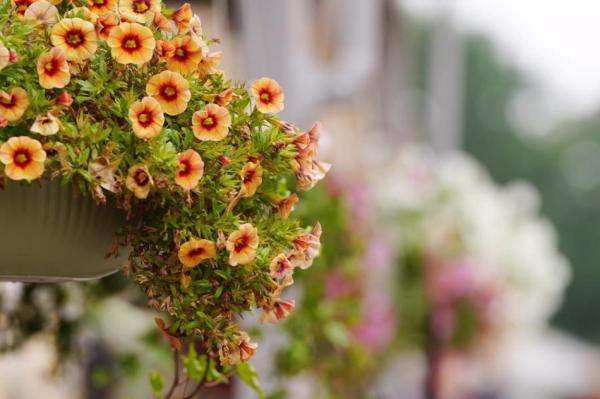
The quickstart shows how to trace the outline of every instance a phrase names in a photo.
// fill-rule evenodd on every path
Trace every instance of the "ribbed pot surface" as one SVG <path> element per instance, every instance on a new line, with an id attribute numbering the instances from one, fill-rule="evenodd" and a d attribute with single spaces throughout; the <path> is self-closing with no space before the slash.
<path id="1" fill-rule="evenodd" d="M 0 280 L 27 281 L 55 281 L 92 279 L 110 274 L 119 269 L 128 256 L 123 250 L 119 258 L 106 259 L 105 255 L 111 248 L 115 232 L 125 223 L 124 215 L 113 206 L 97 206 L 94 201 L 75 192 L 70 185 L 62 186 L 58 180 L 51 181 L 46 180 L 40 185 L 36 183 L 30 186 L 13 182 L 9 182 L 4 190 L 0 190 Z"/>

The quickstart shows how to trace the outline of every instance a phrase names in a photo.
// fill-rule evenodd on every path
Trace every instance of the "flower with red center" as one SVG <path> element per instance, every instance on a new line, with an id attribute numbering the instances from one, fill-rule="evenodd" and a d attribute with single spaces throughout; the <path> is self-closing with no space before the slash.
<path id="1" fill-rule="evenodd" d="M 232 266 L 248 264 L 254 260 L 259 243 L 258 231 L 251 224 L 247 223 L 241 225 L 238 230 L 231 233 L 228 238 L 226 244 L 226 249 L 230 252 L 229 259 L 229 264 Z"/>
<path id="2" fill-rule="evenodd" d="M 244 197 L 249 197 L 253 196 L 256 192 L 259 186 L 262 184 L 263 170 L 262 166 L 259 163 L 249 162 L 242 168 L 241 174 L 242 182 L 241 195 Z"/>
<path id="3" fill-rule="evenodd" d="M 270 266 L 270 274 L 273 278 L 278 280 L 280 279 L 284 279 L 292 274 L 294 268 L 290 261 L 285 253 L 280 253 L 271 261 Z"/>
<path id="4" fill-rule="evenodd" d="M 164 115 L 160 105 L 157 100 L 152 97 L 144 97 L 141 101 L 137 101 L 130 107 L 129 114 L 129 118 L 132 124 L 133 133 L 139 138 L 144 139 L 151 139 L 157 137 L 161 132 L 164 122 Z"/>
<path id="5" fill-rule="evenodd" d="M 40 86 L 46 89 L 59 88 L 65 87 L 70 81 L 71 74 L 70 76 L 69 66 L 66 57 L 65 51 L 59 47 L 53 47 L 51 51 L 40 56 L 37 63 L 37 71 L 38 73 Z"/>
<path id="6" fill-rule="evenodd" d="M 73 102 L 73 98 L 67 91 L 63 91 L 56 99 L 57 104 L 62 106 L 67 107 L 71 106 Z"/>
<path id="7" fill-rule="evenodd" d="M 0 70 L 4 69 L 10 62 L 10 50 L 4 46 L 4 45 L 1 41 L 0 44 Z"/>
<path id="8" fill-rule="evenodd" d="M 148 28 L 137 23 L 125 22 L 111 29 L 107 42 L 111 50 L 112 57 L 118 62 L 122 64 L 135 64 L 140 66 L 149 61 L 152 57 L 156 42 L 155 41 L 152 31 Z"/>
<path id="9" fill-rule="evenodd" d="M 299 267 L 302 269 L 306 269 L 310 267 L 315 259 L 319 254 L 321 246 L 320 239 L 322 232 L 321 224 L 317 223 L 314 227 L 311 233 L 301 234 L 293 240 L 294 249 L 293 253 L 289 256 L 290 261 L 294 267 Z"/>
<path id="10" fill-rule="evenodd" d="M 94 26 L 91 22 L 78 18 L 65 18 L 53 26 L 51 33 L 51 41 L 54 46 L 61 48 L 65 51 L 67 60 L 72 61 L 81 61 L 90 58 L 96 51 L 98 47 L 97 37 Z"/>
<path id="11" fill-rule="evenodd" d="M 165 62 L 172 57 L 175 53 L 175 48 L 171 42 L 170 41 L 162 40 L 157 40 L 156 45 L 156 51 L 159 56 L 160 60 Z"/>
<path id="12" fill-rule="evenodd" d="M 96 27 L 96 32 L 99 38 L 103 40 L 108 40 L 111 30 L 120 24 L 120 20 L 117 14 L 109 13 L 108 14 L 104 14 L 98 17 L 95 25 Z"/>
<path id="13" fill-rule="evenodd" d="M 55 6 L 48 2 L 44 0 L 38 0 L 32 4 L 28 7 L 24 14 L 24 19 L 33 22 L 33 23 L 48 26 L 53 24 L 57 21 L 58 15 L 58 10 Z"/>
<path id="14" fill-rule="evenodd" d="M 256 101 L 256 107 L 259 112 L 266 114 L 275 114 L 281 112 L 284 108 L 284 93 L 280 85 L 275 80 L 267 78 L 262 78 L 252 83 L 252 91 Z"/>
<path id="15" fill-rule="evenodd" d="M 36 1 L 37 0 L 11 0 L 11 5 L 19 17 L 23 17 L 28 7 Z"/>
<path id="16" fill-rule="evenodd" d="M 278 300 L 271 306 L 262 308 L 264 312 L 261 318 L 261 322 L 265 323 L 266 322 L 272 323 L 276 323 L 285 318 L 292 312 L 295 306 L 295 300 Z"/>
<path id="17" fill-rule="evenodd" d="M 172 71 L 178 72 L 182 74 L 190 74 L 197 68 L 199 63 L 203 56 L 202 50 L 190 36 L 187 35 L 182 37 L 178 37 L 171 41 L 174 48 L 174 52 L 173 56 L 167 59 L 167 68 Z"/>
<path id="18" fill-rule="evenodd" d="M 154 76 L 147 82 L 146 89 L 147 94 L 155 98 L 161 105 L 163 111 L 169 115 L 177 115 L 185 111 L 192 94 L 189 89 L 189 83 L 181 74 L 171 71 L 164 71 Z"/>
<path id="19" fill-rule="evenodd" d="M 115 12 L 117 4 L 117 0 L 87 0 L 87 6 L 89 10 L 99 16 L 105 14 Z"/>
<path id="20" fill-rule="evenodd" d="M 33 125 L 31 126 L 30 131 L 45 136 L 55 135 L 59 130 L 60 126 L 59 121 L 55 116 L 50 113 L 45 114 L 37 116 L 35 121 Z"/>
<path id="21" fill-rule="evenodd" d="M 23 115 L 29 105 L 29 101 L 27 93 L 23 88 L 13 88 L 10 94 L 0 90 L 0 116 L 2 116 L 11 122 L 19 120 Z"/>
<path id="22" fill-rule="evenodd" d="M 7 177 L 13 180 L 27 180 L 29 181 L 37 179 L 44 173 L 44 163 L 46 159 L 46 155 L 40 142 L 25 136 L 11 138 L 0 147 L 0 160 L 5 166 L 4 172 Z"/>
<path id="23" fill-rule="evenodd" d="M 218 72 L 217 67 L 221 62 L 223 54 L 220 50 L 216 52 L 212 52 L 203 57 L 200 62 L 198 66 L 197 73 L 199 78 L 203 78 L 209 75 L 214 74 Z"/>
<path id="24" fill-rule="evenodd" d="M 126 186 L 136 197 L 140 199 L 144 199 L 148 197 L 150 190 L 154 183 L 150 174 L 146 166 L 141 164 L 132 166 L 129 170 L 128 175 L 126 179 Z"/>
<path id="25" fill-rule="evenodd" d="M 175 183 L 181 187 L 184 191 L 189 191 L 197 187 L 200 180 L 203 176 L 204 170 L 204 163 L 200 155 L 194 149 L 189 149 L 178 155 L 178 169 L 175 178 Z"/>
<path id="26" fill-rule="evenodd" d="M 285 198 L 278 203 L 279 212 L 281 216 L 283 219 L 287 219 L 291 213 L 293 209 L 293 206 L 299 201 L 299 197 L 295 194 L 291 194 L 291 195 Z"/>
<path id="27" fill-rule="evenodd" d="M 126 20 L 134 22 L 145 23 L 153 20 L 155 13 L 160 13 L 160 0 L 119 0 L 119 9 L 120 13 Z"/>
<path id="28" fill-rule="evenodd" d="M 178 257 L 184 268 L 188 269 L 196 267 L 203 261 L 209 259 L 214 259 L 216 256 L 216 245 L 211 241 L 203 239 L 193 239 L 181 245 L 178 253 Z"/>
<path id="29" fill-rule="evenodd" d="M 228 135 L 231 124 L 231 117 L 227 109 L 211 103 L 207 105 L 205 109 L 195 112 L 192 118 L 192 129 L 195 137 L 200 140 L 209 141 L 219 141 L 223 139 Z"/>
<path id="30" fill-rule="evenodd" d="M 189 29 L 191 19 L 193 15 L 192 12 L 191 6 L 189 3 L 185 3 L 173 13 L 172 18 L 175 23 L 179 33 L 187 33 Z"/>

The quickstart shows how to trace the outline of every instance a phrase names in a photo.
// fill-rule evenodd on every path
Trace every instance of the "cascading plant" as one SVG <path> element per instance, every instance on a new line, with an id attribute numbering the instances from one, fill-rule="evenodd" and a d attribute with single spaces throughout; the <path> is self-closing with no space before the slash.
<path id="1" fill-rule="evenodd" d="M 276 321 L 287 316 L 295 304 L 279 299 L 283 289 L 292 284 L 293 269 L 310 267 L 320 248 L 320 225 L 308 230 L 289 214 L 298 198 L 294 191 L 310 190 L 326 173 L 330 166 L 315 160 L 321 125 L 305 132 L 275 116 L 284 108 L 284 92 L 275 80 L 264 78 L 255 81 L 250 88 L 231 82 L 218 67 L 223 54 L 208 47 L 219 42 L 203 35 L 200 19 L 187 3 L 175 11 L 164 9 L 158 0 L 1 0 L 0 13 L 0 183 L 6 184 L 44 184 L 49 179 L 60 179 L 103 206 L 114 206 L 125 211 L 126 226 L 118 233 L 112 253 L 131 251 L 125 270 L 147 294 L 149 306 L 166 314 L 156 322 L 174 348 L 176 371 L 172 386 L 164 392 L 161 378 L 153 378 L 154 393 L 170 397 L 188 378 L 200 386 L 222 382 L 235 371 L 252 384 L 254 376 L 247 362 L 257 348 L 235 319 L 256 308 L 263 310 L 265 320 Z M 182 362 L 187 373 L 178 372 Z"/>

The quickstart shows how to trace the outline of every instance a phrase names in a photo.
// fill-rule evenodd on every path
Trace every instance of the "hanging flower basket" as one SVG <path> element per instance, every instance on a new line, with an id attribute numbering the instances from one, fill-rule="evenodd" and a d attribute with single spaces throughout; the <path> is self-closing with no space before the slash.
<path id="1" fill-rule="evenodd" d="M 82 280 L 105 276 L 119 269 L 127 258 L 127 251 L 121 251 L 120 257 L 107 256 L 114 242 L 116 232 L 124 225 L 125 219 L 124 213 L 109 205 L 97 205 L 93 200 L 78 193 L 69 185 L 61 185 L 58 180 L 45 180 L 41 184 L 27 185 L 8 184 L 0 194 L 0 241 L 2 245 L 2 260 L 0 260 L 0 280 L 42 281 Z"/>

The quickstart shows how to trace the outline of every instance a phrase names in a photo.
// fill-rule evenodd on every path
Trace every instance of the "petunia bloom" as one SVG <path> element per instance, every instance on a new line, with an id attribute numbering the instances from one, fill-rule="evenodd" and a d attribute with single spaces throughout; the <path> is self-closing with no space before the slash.
<path id="1" fill-rule="evenodd" d="M 185 268 L 193 268 L 199 265 L 203 260 L 212 259 L 216 257 L 216 245 L 211 241 L 203 239 L 193 239 L 181 245 L 178 254 L 178 258 Z"/>
<path id="2" fill-rule="evenodd" d="M 98 37 L 103 40 L 107 40 L 109 38 L 111 30 L 120 24 L 120 20 L 117 14 L 112 13 L 108 13 L 99 16 L 95 24 Z"/>
<path id="3" fill-rule="evenodd" d="M 250 359 L 255 353 L 258 347 L 257 343 L 250 342 L 250 337 L 244 332 L 242 332 L 240 338 L 240 342 L 238 346 L 239 348 L 239 355 L 240 361 L 244 363 L 249 361 Z"/>
<path id="4" fill-rule="evenodd" d="M 107 42 L 111 50 L 112 57 L 118 62 L 122 64 L 134 64 L 140 66 L 147 62 L 152 58 L 154 49 L 156 44 L 152 31 L 148 28 L 137 23 L 125 22 L 111 29 Z"/>
<path id="5" fill-rule="evenodd" d="M 36 1 L 37 0 L 11 0 L 11 5 L 13 9 L 17 14 L 21 19 L 24 15 L 28 7 Z"/>
<path id="6" fill-rule="evenodd" d="M 119 9 L 120 13 L 127 21 L 143 23 L 148 22 L 153 20 L 155 13 L 160 13 L 160 0 L 119 0 Z"/>
<path id="7" fill-rule="evenodd" d="M 44 163 L 46 159 L 46 155 L 40 142 L 25 136 L 11 138 L 0 147 L 0 160 L 5 166 L 4 172 L 7 177 L 13 180 L 27 180 L 29 181 L 37 179 L 44 173 Z"/>
<path id="8" fill-rule="evenodd" d="M 172 18 L 175 23 L 179 33 L 187 33 L 189 29 L 190 23 L 193 15 L 190 3 L 185 3 L 173 13 Z"/>
<path id="9" fill-rule="evenodd" d="M 1 115 L 0 116 L 0 128 L 4 128 L 8 126 L 8 120 L 6 118 Z"/>
<path id="10" fill-rule="evenodd" d="M 264 313 L 261 318 L 261 322 L 276 323 L 290 315 L 293 310 L 295 306 L 295 300 L 277 300 L 272 306 L 263 308 Z"/>
<path id="11" fill-rule="evenodd" d="M 153 25 L 157 27 L 160 31 L 165 32 L 173 32 L 172 24 L 170 20 L 164 16 L 161 12 L 156 12 L 153 18 Z"/>
<path id="12" fill-rule="evenodd" d="M 97 37 L 94 26 L 91 22 L 78 18 L 65 18 L 53 26 L 51 33 L 51 41 L 53 45 L 62 49 L 65 51 L 67 60 L 72 61 L 81 61 L 90 58 L 96 51 L 98 47 Z"/>
<path id="13" fill-rule="evenodd" d="M 162 40 L 157 40 L 156 45 L 156 51 L 159 56 L 161 61 L 165 61 L 165 62 L 175 54 L 175 48 L 171 42 L 170 41 Z"/>
<path id="14" fill-rule="evenodd" d="M 198 184 L 204 173 L 204 163 L 200 155 L 194 149 L 189 149 L 178 155 L 178 169 L 175 178 L 175 182 L 184 190 L 188 191 L 194 189 Z"/>
<path id="15" fill-rule="evenodd" d="M 275 80 L 267 78 L 262 78 L 252 83 L 252 91 L 256 101 L 256 107 L 259 112 L 266 114 L 275 114 L 281 112 L 284 108 L 284 93 L 282 88 Z"/>
<path id="16" fill-rule="evenodd" d="M 174 48 L 174 53 L 171 57 L 167 59 L 167 68 L 172 71 L 178 72 L 185 75 L 189 74 L 196 70 L 200 61 L 203 56 L 202 50 L 190 36 L 186 34 L 186 36 L 174 38 L 171 42 Z"/>
<path id="17" fill-rule="evenodd" d="M 37 116 L 35 121 L 33 125 L 31 126 L 30 131 L 45 136 L 55 135 L 59 130 L 60 126 L 58 118 L 50 113 L 46 114 Z"/>
<path id="18" fill-rule="evenodd" d="M 4 69 L 10 62 L 10 50 L 4 46 L 4 45 L 1 41 L 0 44 L 0 70 Z"/>
<path id="19" fill-rule="evenodd" d="M 253 196 L 256 192 L 259 186 L 262 184 L 263 170 L 262 166 L 259 163 L 249 162 L 242 168 L 241 174 L 242 182 L 241 195 L 244 197 L 249 197 Z"/>
<path id="20" fill-rule="evenodd" d="M 219 141 L 223 139 L 228 135 L 231 124 L 231 116 L 226 108 L 213 104 L 208 104 L 205 109 L 195 112 L 192 118 L 192 129 L 195 137 L 200 140 L 209 141 Z"/>
<path id="21" fill-rule="evenodd" d="M 136 102 L 130 107 L 129 116 L 134 134 L 139 138 L 144 139 L 151 139 L 157 137 L 160 133 L 164 124 L 165 119 L 160 105 L 158 101 L 152 97 L 145 97 L 140 101 Z"/>
<path id="22" fill-rule="evenodd" d="M 164 71 L 154 76 L 147 82 L 146 89 L 147 94 L 155 98 L 161 105 L 164 112 L 169 115 L 177 115 L 185 111 L 192 94 L 189 89 L 189 83 L 181 74 L 171 71 Z"/>
<path id="23" fill-rule="evenodd" d="M 228 238 L 226 244 L 226 248 L 230 253 L 229 260 L 229 264 L 233 266 L 248 264 L 254 260 L 259 243 L 258 231 L 251 224 L 247 223 L 241 225 L 238 230 L 231 233 Z"/>
<path id="24" fill-rule="evenodd" d="M 37 71 L 38 73 L 40 86 L 46 89 L 59 88 L 65 87 L 70 81 L 71 77 L 65 51 L 59 47 L 53 47 L 51 51 L 40 56 L 37 63 Z"/>
<path id="25" fill-rule="evenodd" d="M 0 115 L 7 119 L 8 121 L 13 122 L 19 120 L 29 106 L 29 101 L 27 93 L 23 88 L 13 88 L 10 94 L 0 90 Z"/>
<path id="26" fill-rule="evenodd" d="M 290 261 L 294 267 L 299 267 L 302 269 L 306 269 L 310 267 L 315 259 L 319 254 L 321 246 L 320 239 L 322 232 L 321 224 L 317 223 L 314 227 L 311 233 L 301 234 L 293 240 L 294 251 L 290 256 Z"/>
<path id="27" fill-rule="evenodd" d="M 132 166 L 129 170 L 128 175 L 126 179 L 126 186 L 136 197 L 140 199 L 144 199 L 148 197 L 150 190 L 153 185 L 153 181 L 151 176 L 146 166 L 141 164 Z"/>
<path id="28" fill-rule="evenodd" d="M 270 275 L 275 279 L 283 279 L 287 277 L 292 273 L 294 268 L 290 261 L 285 253 L 280 253 L 271 261 L 270 266 Z"/>
<path id="29" fill-rule="evenodd" d="M 211 52 L 202 58 L 198 66 L 197 72 L 198 78 L 203 78 L 209 75 L 217 73 L 218 71 L 216 67 L 221 63 L 223 54 L 220 50 L 215 52 Z"/>
<path id="30" fill-rule="evenodd" d="M 24 19 L 40 25 L 50 26 L 56 22 L 58 18 L 58 10 L 55 6 L 48 2 L 44 0 L 38 0 L 32 4 L 28 7 L 24 14 Z"/>
<path id="31" fill-rule="evenodd" d="M 70 107 L 71 106 L 73 102 L 73 98 L 67 91 L 63 91 L 56 99 L 56 103 L 59 105 L 66 107 Z"/>
<path id="32" fill-rule="evenodd" d="M 87 6 L 90 11 L 100 16 L 104 14 L 115 12 L 117 8 L 117 0 L 87 0 Z"/>

